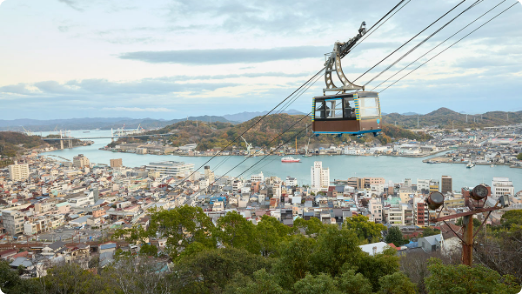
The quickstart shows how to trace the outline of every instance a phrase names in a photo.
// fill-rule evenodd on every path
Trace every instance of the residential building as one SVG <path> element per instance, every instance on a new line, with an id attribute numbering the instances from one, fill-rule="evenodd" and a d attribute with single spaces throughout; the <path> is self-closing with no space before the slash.
<path id="1" fill-rule="evenodd" d="M 450 176 L 443 175 L 441 181 L 441 193 L 445 194 L 453 191 L 452 186 L 452 177 Z"/>
<path id="2" fill-rule="evenodd" d="M 287 186 L 294 187 L 298 185 L 298 183 L 297 179 L 293 177 L 287 176 L 286 180 L 285 181 L 285 185 Z"/>
<path id="3" fill-rule="evenodd" d="M 189 176 L 192 171 L 194 167 L 194 164 L 187 164 L 183 162 L 167 161 L 152 163 L 145 166 L 147 171 L 158 171 L 163 176 L 184 177 Z"/>
<path id="4" fill-rule="evenodd" d="M 211 171 L 210 166 L 205 166 L 204 169 L 204 176 L 207 181 L 208 179 L 209 184 L 210 184 L 214 183 L 215 179 L 215 176 L 213 171 Z"/>
<path id="5" fill-rule="evenodd" d="M 379 200 L 374 198 L 369 201 L 369 212 L 373 215 L 374 221 L 374 222 L 378 223 L 382 223 L 383 222 L 382 204 Z"/>
<path id="6" fill-rule="evenodd" d="M 314 162 L 314 166 L 311 167 L 311 186 L 312 190 L 317 191 L 327 191 L 329 186 L 330 180 L 330 172 L 329 168 L 325 168 L 323 169 L 321 161 L 318 161 Z"/>
<path id="7" fill-rule="evenodd" d="M 514 189 L 513 182 L 508 179 L 510 178 L 500 177 L 494 177 L 492 183 L 491 189 L 491 193 L 493 197 L 497 198 L 503 195 L 509 194 L 510 195 L 514 195 Z"/>
<path id="8" fill-rule="evenodd" d="M 74 156 L 73 159 L 73 166 L 79 168 L 88 167 L 90 166 L 90 162 L 89 159 L 82 154 L 77 155 L 79 156 Z"/>
<path id="9" fill-rule="evenodd" d="M 18 164 L 16 161 L 15 164 L 11 165 L 8 166 L 9 175 L 9 179 L 13 181 L 21 181 L 27 179 L 29 176 L 29 169 L 28 164 Z"/>
<path id="10" fill-rule="evenodd" d="M 430 193 L 433 192 L 438 192 L 439 190 L 439 181 L 431 180 L 430 179 L 429 188 Z"/>
<path id="11" fill-rule="evenodd" d="M 13 210 L 5 210 L 3 211 L 2 212 L 2 217 L 3 225 L 6 230 L 8 234 L 12 236 L 19 233 L 22 233 L 24 229 L 24 214 L 19 211 Z"/>
<path id="12" fill-rule="evenodd" d="M 417 179 L 417 191 L 420 193 L 425 194 L 429 194 L 430 190 L 430 180 L 428 179 Z"/>
<path id="13" fill-rule="evenodd" d="M 110 159 L 110 167 L 115 168 L 124 166 L 122 164 L 122 159 L 120 158 L 118 159 Z"/>
<path id="14" fill-rule="evenodd" d="M 422 197 L 414 197 L 413 200 L 413 208 L 414 224 L 418 226 L 427 226 L 429 223 L 429 216 L 428 207 L 425 201 Z"/>
<path id="15" fill-rule="evenodd" d="M 260 174 L 255 174 L 251 175 L 250 181 L 251 180 L 253 182 L 264 182 L 264 177 L 263 172 L 258 173 Z"/>

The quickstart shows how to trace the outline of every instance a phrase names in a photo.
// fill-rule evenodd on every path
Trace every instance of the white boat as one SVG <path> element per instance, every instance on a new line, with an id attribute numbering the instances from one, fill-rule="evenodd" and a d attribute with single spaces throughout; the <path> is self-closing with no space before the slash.
<path id="1" fill-rule="evenodd" d="M 476 165 L 474 163 L 470 162 L 466 165 L 466 168 L 472 168 Z"/>
<path id="2" fill-rule="evenodd" d="M 300 162 L 300 159 L 298 159 L 291 157 L 283 157 L 281 160 L 281 162 L 286 163 L 296 163 Z"/>

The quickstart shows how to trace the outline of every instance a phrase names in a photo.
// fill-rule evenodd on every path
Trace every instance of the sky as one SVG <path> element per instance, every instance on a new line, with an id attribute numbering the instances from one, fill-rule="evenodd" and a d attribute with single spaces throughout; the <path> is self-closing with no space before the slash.
<path id="1" fill-rule="evenodd" d="M 345 42 L 354 36 L 364 20 L 370 28 L 400 0 L 334 0 L 330 1 L 310 0 L 293 1 L 257 0 L 246 1 L 232 0 L 153 0 L 149 1 L 79 0 L 0 0 L 0 119 L 47 119 L 89 117 L 120 117 L 170 119 L 201 115 L 222 115 L 243 112 L 270 110 L 323 67 L 326 53 L 331 52 L 335 41 Z M 366 86 L 369 91 L 421 56 L 420 60 L 378 88 L 383 113 L 408 112 L 427 113 L 441 107 L 468 113 L 481 113 L 494 110 L 522 111 L 522 5 L 516 5 L 389 88 L 382 91 L 388 85 L 440 52 L 517 1 L 513 0 L 484 0 L 473 6 L 476 0 L 410 0 L 401 10 L 369 36 L 342 60 L 344 73 L 353 81 L 457 4 L 462 3 L 435 24 L 355 82 L 365 84 L 391 65 L 389 69 Z M 288 108 L 306 112 L 310 111 L 312 97 L 322 95 L 325 81 L 321 78 Z M 498 7 L 423 57 L 427 52 L 499 3 Z M 456 16 L 457 18 L 405 57 L 401 57 Z"/>

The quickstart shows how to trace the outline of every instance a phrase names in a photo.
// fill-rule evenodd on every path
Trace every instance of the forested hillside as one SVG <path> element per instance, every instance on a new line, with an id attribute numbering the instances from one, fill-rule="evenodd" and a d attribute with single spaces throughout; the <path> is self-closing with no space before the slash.
<path id="1" fill-rule="evenodd" d="M 493 111 L 482 114 L 471 115 L 467 115 L 467 123 L 466 120 L 466 114 L 456 112 L 447 108 L 441 108 L 439 109 L 424 115 L 407 115 L 394 113 L 383 115 L 383 121 L 388 124 L 391 124 L 406 128 L 412 128 L 432 126 L 438 126 L 444 128 L 473 128 L 488 127 L 512 124 L 517 123 L 522 123 L 522 111 L 514 112 Z"/>
<path id="2" fill-rule="evenodd" d="M 179 146 L 190 143 L 198 143 L 198 150 L 205 150 L 213 148 L 222 148 L 230 144 L 233 139 L 242 134 L 251 127 L 253 128 L 242 136 L 254 146 L 263 147 L 274 147 L 279 145 L 283 142 L 287 142 L 291 147 L 295 145 L 295 137 L 297 137 L 297 144 L 299 148 L 307 144 L 309 139 L 311 147 L 323 144 L 340 144 L 349 140 L 368 141 L 374 141 L 373 135 L 368 135 L 358 139 L 354 137 L 346 136 L 339 138 L 334 135 L 321 135 L 317 137 L 312 134 L 312 130 L 310 118 L 303 115 L 274 114 L 268 116 L 260 122 L 256 123 L 261 117 L 257 117 L 241 124 L 235 124 L 218 122 L 210 123 L 198 121 L 183 121 L 166 127 L 159 130 L 148 132 L 150 134 L 172 134 L 166 137 L 175 146 Z M 384 126 L 382 135 L 376 138 L 383 144 L 389 143 L 395 140 L 404 138 L 421 141 L 429 140 L 430 136 L 423 133 L 415 133 L 399 127 L 389 126 Z M 134 140 L 144 142 L 147 138 Z M 242 141 L 231 145 L 245 144 Z M 125 139 L 126 142 L 132 142 L 133 140 Z M 112 144 L 115 145 L 123 141 L 119 141 Z M 284 135 L 280 136 L 278 135 L 285 131 Z"/>

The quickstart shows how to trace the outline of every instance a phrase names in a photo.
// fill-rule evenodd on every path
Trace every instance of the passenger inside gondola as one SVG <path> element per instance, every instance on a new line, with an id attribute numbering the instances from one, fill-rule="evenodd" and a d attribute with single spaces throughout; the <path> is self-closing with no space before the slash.
<path id="1" fill-rule="evenodd" d="M 344 117 L 346 119 L 354 119 L 356 118 L 355 113 L 355 109 L 351 107 L 349 101 L 348 102 L 346 98 L 345 102 Z"/>

